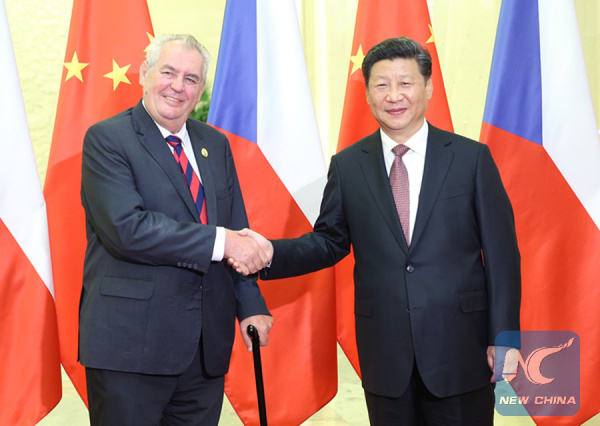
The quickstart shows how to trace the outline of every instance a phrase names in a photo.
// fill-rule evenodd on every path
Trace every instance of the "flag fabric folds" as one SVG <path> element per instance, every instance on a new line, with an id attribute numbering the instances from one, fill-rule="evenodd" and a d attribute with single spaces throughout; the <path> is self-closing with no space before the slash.
<path id="1" fill-rule="evenodd" d="M 106 0 L 102 2 L 74 0 L 73 8 L 46 179 L 44 188 L 48 209 L 48 218 L 53 267 L 56 290 L 56 304 L 61 350 L 61 362 L 82 398 L 87 405 L 84 368 L 78 363 L 78 313 L 83 271 L 83 263 L 86 245 L 85 228 L 85 217 L 80 198 L 81 172 L 81 153 L 84 136 L 89 126 L 135 105 L 143 95 L 139 83 L 139 68 L 144 58 L 144 49 L 149 43 L 152 32 L 150 17 L 146 0 Z"/>
<path id="2" fill-rule="evenodd" d="M 4 131 L 0 143 L 0 246 L 2 253 L 0 257 L 0 358 L 2 362 L 0 369 L 0 424 L 13 425 L 35 425 L 61 400 L 61 376 L 52 273 L 45 203 L 33 152 L 5 7 L 3 2 L 0 8 L 0 56 L 2 81 L 6 84 L 0 105 L 0 127 Z"/>
<path id="3" fill-rule="evenodd" d="M 385 0 L 359 0 L 356 19 L 355 30 L 339 138 L 337 148 L 338 152 L 362 138 L 374 132 L 378 126 L 370 111 L 366 98 L 364 80 L 361 70 L 362 61 L 367 52 L 375 45 L 385 39 L 404 36 L 415 40 L 427 48 L 432 58 L 432 69 L 433 95 L 428 104 L 426 119 L 435 126 L 449 131 L 453 129 L 436 48 L 426 0 L 396 0 L 392 2 Z M 353 274 L 354 260 L 351 254 L 335 266 L 337 309 L 337 329 L 338 341 L 356 371 L 360 374 L 355 339 L 354 310 L 354 287 Z"/>
<path id="4" fill-rule="evenodd" d="M 318 133 L 294 0 L 227 0 L 215 80 L 208 122 L 225 133 L 230 140 L 251 228 L 269 238 L 296 237 L 311 230 L 318 213 L 319 202 L 325 182 L 326 170 Z M 299 425 L 329 401 L 337 392 L 334 275 L 331 269 L 300 277 L 259 283 L 275 321 L 267 345 L 261 352 L 268 422 L 279 425 Z M 244 424 L 258 424 L 257 402 L 251 356 L 247 352 L 238 332 L 229 373 L 226 378 L 226 394 Z"/>
<path id="5" fill-rule="evenodd" d="M 596 378 L 600 365 L 600 329 L 597 325 L 599 319 L 600 289 L 597 284 L 600 268 L 597 258 L 600 248 L 600 146 L 573 0 L 535 1 L 504 0 L 501 8 L 481 135 L 481 140 L 489 145 L 514 208 L 518 240 L 522 257 L 522 300 L 521 321 L 523 330 L 568 330 L 576 333 L 581 340 L 580 383 L 581 399 L 579 413 L 569 417 L 536 417 L 535 411 L 529 411 L 536 423 L 551 425 L 579 425 L 600 411 L 600 384 Z"/>

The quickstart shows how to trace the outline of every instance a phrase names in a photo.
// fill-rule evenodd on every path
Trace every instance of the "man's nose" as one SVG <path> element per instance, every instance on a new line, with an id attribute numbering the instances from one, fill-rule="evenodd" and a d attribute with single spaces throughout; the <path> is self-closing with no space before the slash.
<path id="1" fill-rule="evenodd" d="M 404 92 L 402 88 L 395 86 L 391 86 L 387 94 L 387 98 L 389 102 L 396 102 L 402 100 L 404 97 Z"/>
<path id="2" fill-rule="evenodd" d="M 171 88 L 176 91 L 180 93 L 183 89 L 184 84 L 183 79 L 182 77 L 176 77 L 172 80 L 171 84 Z"/>

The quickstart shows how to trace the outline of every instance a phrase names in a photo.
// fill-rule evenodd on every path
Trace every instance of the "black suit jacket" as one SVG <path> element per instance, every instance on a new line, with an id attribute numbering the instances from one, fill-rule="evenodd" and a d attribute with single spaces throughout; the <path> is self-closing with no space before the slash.
<path id="1" fill-rule="evenodd" d="M 229 144 L 224 135 L 204 123 L 188 119 L 187 128 L 199 167 L 206 197 L 208 225 L 201 224 L 189 190 L 179 167 L 158 128 L 140 102 L 137 106 L 91 127 L 85 136 L 82 163 L 82 201 L 86 214 L 87 245 L 80 310 L 80 361 L 87 367 L 152 374 L 179 374 L 191 364 L 202 335 L 204 364 L 209 375 L 222 375 L 227 372 L 235 333 L 235 319 L 268 312 L 256 282 L 242 277 L 228 268 L 226 261 L 211 262 L 217 226 L 238 230 L 247 226 L 247 218 Z M 200 155 L 204 148 L 209 155 Z"/>
<path id="2" fill-rule="evenodd" d="M 265 277 L 270 279 L 303 274 L 335 264 L 353 249 L 356 262 L 354 272 L 356 337 L 364 389 L 373 393 L 391 397 L 399 397 L 407 387 L 415 360 L 424 382 L 431 392 L 441 398 L 484 387 L 492 375 L 486 360 L 486 349 L 503 330 L 519 330 L 520 288 L 520 260 L 515 233 L 512 209 L 488 147 L 460 136 L 429 126 L 426 159 L 417 215 L 410 248 L 406 243 L 395 206 L 386 170 L 379 131 L 361 140 L 332 157 L 320 214 L 311 233 L 293 240 L 275 240 L 273 261 Z"/>

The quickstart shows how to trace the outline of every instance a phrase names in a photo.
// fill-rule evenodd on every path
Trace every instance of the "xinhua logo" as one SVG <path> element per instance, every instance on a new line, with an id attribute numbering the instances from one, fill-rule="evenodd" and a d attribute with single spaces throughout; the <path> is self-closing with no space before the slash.
<path id="1" fill-rule="evenodd" d="M 527 415 L 532 416 L 568 416 L 576 414 L 579 409 L 580 397 L 580 341 L 576 333 L 568 331 L 522 331 L 501 333 L 497 339 L 495 375 L 497 380 L 496 391 L 496 408 L 499 414 L 507 416 Z M 520 337 L 520 350 L 510 348 L 506 342 L 518 342 Z"/>

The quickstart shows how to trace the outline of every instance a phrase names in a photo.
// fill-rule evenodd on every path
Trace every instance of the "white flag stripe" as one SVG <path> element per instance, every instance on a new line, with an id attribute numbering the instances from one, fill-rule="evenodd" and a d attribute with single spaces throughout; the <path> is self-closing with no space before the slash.
<path id="1" fill-rule="evenodd" d="M 540 49 L 542 77 L 543 123 L 543 142 L 546 150 L 596 224 L 600 229 L 600 142 L 588 80 L 573 0 L 557 0 L 555 1 L 539 1 L 540 39 Z"/>
<path id="2" fill-rule="evenodd" d="M 267 159 L 312 225 L 318 215 L 320 201 L 326 178 L 325 164 L 318 131 L 298 21 L 294 0 L 257 0 L 257 105 L 257 134 L 258 144 Z"/>
<path id="3" fill-rule="evenodd" d="M 46 209 L 32 147 L 9 28 L 4 1 L 0 9 L 0 62 L 2 66 L 2 81 L 6 84 L 0 105 L 0 127 L 4 130 L 0 141 L 0 217 L 32 264 L 54 297 L 50 257 Z"/>

